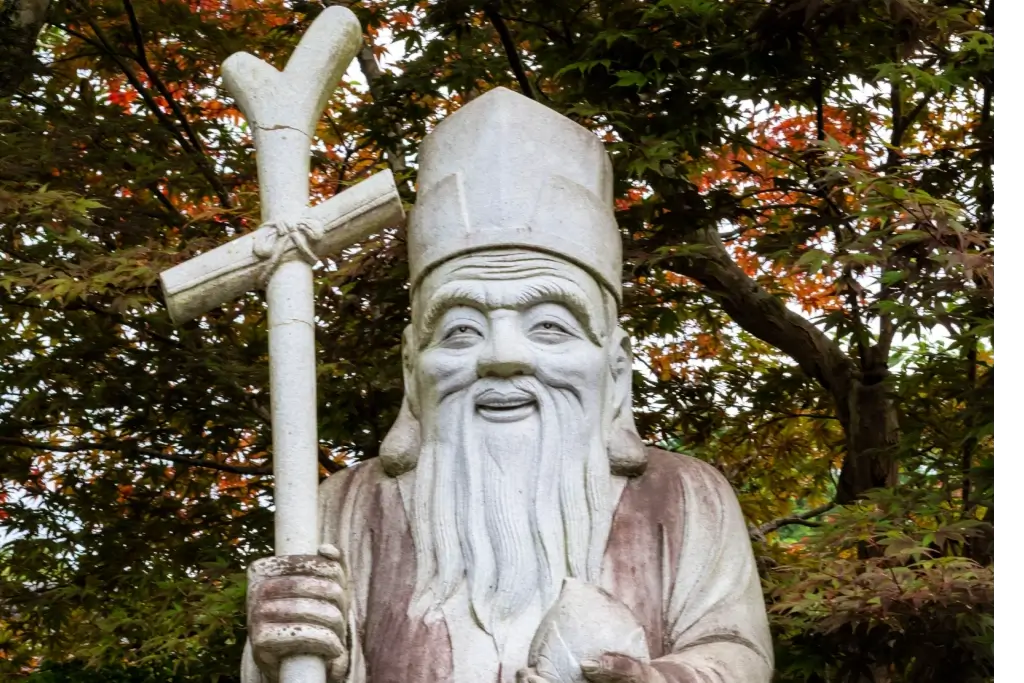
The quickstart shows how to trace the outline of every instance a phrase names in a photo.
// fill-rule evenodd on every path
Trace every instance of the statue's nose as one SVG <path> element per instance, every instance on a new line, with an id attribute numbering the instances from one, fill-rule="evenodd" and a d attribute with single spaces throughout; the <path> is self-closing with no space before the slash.
<path id="1" fill-rule="evenodd" d="M 533 374 L 533 362 L 531 350 L 523 337 L 519 332 L 511 316 L 501 316 L 492 321 L 491 333 L 485 347 L 478 359 L 478 374 L 482 377 L 509 377 L 519 375 Z"/>

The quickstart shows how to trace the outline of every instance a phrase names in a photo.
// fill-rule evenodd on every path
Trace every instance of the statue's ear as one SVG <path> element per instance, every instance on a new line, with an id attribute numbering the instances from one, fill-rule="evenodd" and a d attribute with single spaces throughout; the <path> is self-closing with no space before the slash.
<path id="1" fill-rule="evenodd" d="M 405 396 L 405 402 L 408 402 L 413 415 L 418 418 L 420 413 L 419 408 L 419 398 L 414 369 L 418 347 L 413 326 L 410 322 L 403 330 L 402 345 L 402 359 L 403 381 Z"/>
<path id="2" fill-rule="evenodd" d="M 398 417 L 380 446 L 380 456 L 385 473 L 392 477 L 396 477 L 415 468 L 417 463 L 422 442 L 420 423 L 418 417 L 418 397 L 416 392 L 414 368 L 414 358 L 416 347 L 412 325 L 408 325 L 403 334 L 402 356 L 404 391 L 404 396 Z"/>
<path id="3" fill-rule="evenodd" d="M 612 338 L 612 345 L 609 349 L 613 387 L 611 399 L 614 407 L 614 415 L 608 439 L 607 448 L 611 473 L 620 476 L 637 476 L 643 473 L 647 464 L 646 450 L 634 423 L 632 407 L 632 356 L 630 339 L 623 329 L 617 327 Z"/>

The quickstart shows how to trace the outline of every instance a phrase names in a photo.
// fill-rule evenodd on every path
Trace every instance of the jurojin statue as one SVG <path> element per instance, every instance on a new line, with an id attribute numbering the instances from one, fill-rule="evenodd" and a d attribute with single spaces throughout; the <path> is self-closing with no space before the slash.
<path id="1" fill-rule="evenodd" d="M 499 87 L 470 102 L 439 125 L 419 148 L 418 198 L 408 223 L 412 315 L 403 338 L 405 401 L 377 459 L 333 474 L 320 487 L 321 557 L 263 559 L 251 567 L 248 604 L 250 634 L 242 670 L 245 682 L 274 681 L 279 658 L 299 653 L 328 658 L 328 680 L 379 683 L 481 683 L 582 681 L 648 683 L 768 683 L 773 657 L 763 600 L 745 525 L 734 493 L 722 475 L 704 462 L 642 445 L 631 415 L 631 342 L 617 323 L 621 292 L 621 240 L 613 212 L 611 165 L 601 141 L 591 132 L 535 101 Z"/>

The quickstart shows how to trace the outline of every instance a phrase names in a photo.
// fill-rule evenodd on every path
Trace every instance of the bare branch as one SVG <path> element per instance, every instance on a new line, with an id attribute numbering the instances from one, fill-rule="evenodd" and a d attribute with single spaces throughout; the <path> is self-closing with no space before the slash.
<path id="1" fill-rule="evenodd" d="M 262 421 L 268 425 L 272 425 L 272 420 L 270 412 L 265 406 L 261 404 L 254 398 L 250 398 L 248 404 L 251 411 Z"/>
<path id="2" fill-rule="evenodd" d="M 821 526 L 822 522 L 810 521 L 815 517 L 822 515 L 834 508 L 837 504 L 830 502 L 798 515 L 776 519 L 761 525 L 754 530 L 763 539 L 766 534 L 771 533 L 784 526 L 795 525 L 801 525 L 811 527 L 816 527 Z"/>
<path id="3" fill-rule="evenodd" d="M 233 465 L 205 459 L 199 459 L 167 453 L 159 449 L 140 447 L 133 441 L 87 442 L 77 442 L 67 445 L 57 445 L 31 440 L 0 436 L 0 444 L 26 448 L 42 451 L 73 453 L 92 450 L 117 451 L 128 454 L 136 453 L 189 466 L 194 466 L 237 474 L 250 475 L 265 475 L 271 473 L 271 468 L 263 467 Z"/>
<path id="4" fill-rule="evenodd" d="M 371 95 L 377 103 L 383 101 L 383 94 L 380 83 L 383 76 L 383 73 L 375 57 L 372 43 L 364 38 L 364 44 L 357 54 L 357 59 Z M 399 146 L 395 148 L 384 150 L 387 161 L 393 172 L 397 174 L 406 170 L 408 166 Z M 338 5 L 348 8 L 352 5 L 351 0 L 327 0 L 324 6 Z M 397 135 L 397 130 L 392 129 L 391 133 Z"/>
<path id="5" fill-rule="evenodd" d="M 195 131 L 192 125 L 163 81 L 151 66 L 145 51 L 145 46 L 140 26 L 136 17 L 131 0 L 123 0 L 124 5 L 131 25 L 133 36 L 136 43 L 136 60 L 167 102 L 184 129 L 196 152 L 205 157 L 205 146 Z"/>
<path id="6" fill-rule="evenodd" d="M 200 148 L 196 149 L 181 133 L 177 126 L 165 113 L 139 79 L 134 70 L 126 63 L 108 40 L 98 25 L 92 19 L 86 10 L 82 10 L 84 20 L 91 28 L 99 43 L 85 38 L 80 34 L 63 26 L 59 28 L 102 48 L 118 66 L 142 98 L 147 107 L 162 125 L 168 130 L 185 153 L 194 160 L 201 173 L 211 185 L 217 194 L 223 207 L 230 209 L 233 205 L 226 189 Z"/>
<path id="7" fill-rule="evenodd" d="M 321 446 L 318 449 L 318 461 L 321 466 L 330 473 L 333 473 L 342 470 L 344 467 L 336 463 L 331 459 L 329 452 L 325 447 Z"/>
<path id="8" fill-rule="evenodd" d="M 532 99 L 536 99 L 535 93 L 526 73 L 514 41 L 507 25 L 499 13 L 495 3 L 487 3 L 482 10 L 497 32 L 507 56 L 511 69 L 517 80 L 523 94 Z"/>

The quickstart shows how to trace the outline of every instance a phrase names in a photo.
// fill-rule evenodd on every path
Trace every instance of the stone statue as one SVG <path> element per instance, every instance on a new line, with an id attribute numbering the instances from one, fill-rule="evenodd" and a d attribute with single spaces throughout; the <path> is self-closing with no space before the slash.
<path id="1" fill-rule="evenodd" d="M 611 166 L 602 143 L 593 133 L 533 100 L 498 87 L 464 106 L 431 132 L 419 150 L 419 195 L 408 224 L 412 315 L 403 337 L 404 402 L 378 458 L 331 475 L 320 487 L 321 554 L 267 558 L 252 565 L 248 598 L 249 636 L 242 669 L 245 683 L 276 682 L 281 658 L 315 654 L 328 660 L 327 680 L 378 683 L 555 683 L 583 681 L 645 683 L 768 683 L 773 663 L 766 613 L 747 531 L 734 492 L 719 472 L 701 461 L 642 445 L 631 416 L 631 342 L 617 323 L 621 295 L 621 239 L 613 213 Z"/>

